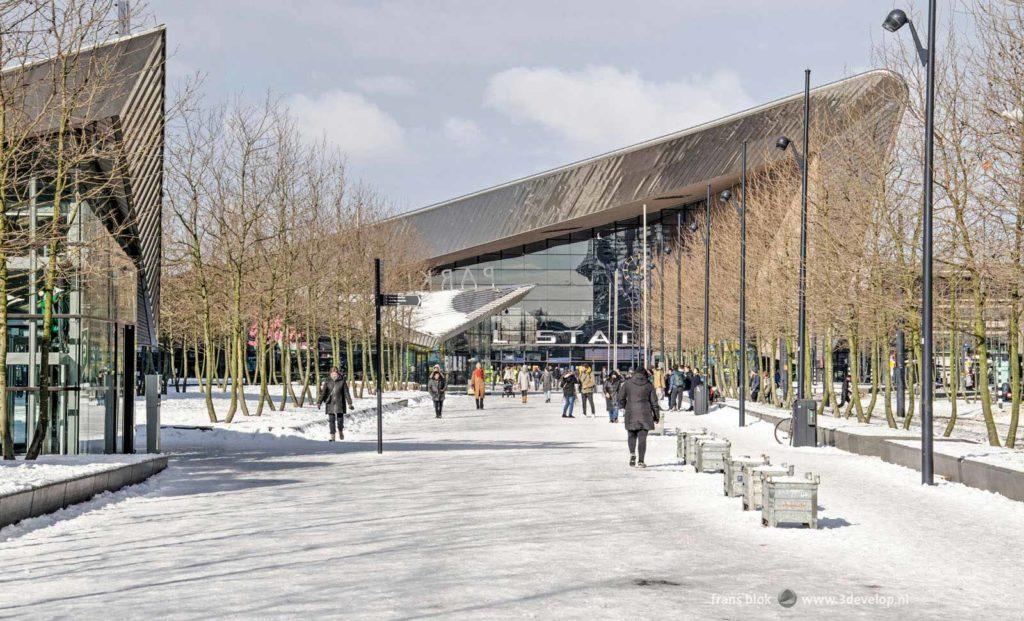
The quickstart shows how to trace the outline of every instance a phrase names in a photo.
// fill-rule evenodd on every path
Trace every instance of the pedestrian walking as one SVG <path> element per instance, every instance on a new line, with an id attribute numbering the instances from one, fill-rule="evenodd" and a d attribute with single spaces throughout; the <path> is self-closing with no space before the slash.
<path id="1" fill-rule="evenodd" d="M 481 363 L 477 362 L 471 376 L 471 383 L 476 404 L 476 409 L 484 410 L 484 399 L 486 386 L 485 382 L 483 369 Z"/>
<path id="2" fill-rule="evenodd" d="M 619 407 L 623 410 L 627 437 L 627 443 L 630 453 L 630 466 L 645 468 L 645 458 L 647 434 L 660 419 L 659 404 L 656 391 L 649 378 L 646 369 L 640 368 L 628 380 L 624 381 L 618 392 Z"/>
<path id="3" fill-rule="evenodd" d="M 522 403 L 527 403 L 527 398 L 532 378 L 528 367 L 524 364 L 520 369 L 517 376 L 518 387 L 521 393 Z"/>
<path id="4" fill-rule="evenodd" d="M 580 389 L 583 412 L 583 416 L 587 417 L 587 405 L 590 405 L 591 416 L 596 417 L 596 408 L 594 402 L 594 393 L 596 389 L 596 382 L 592 371 L 589 366 L 584 366 L 580 378 Z"/>
<path id="5" fill-rule="evenodd" d="M 751 371 L 750 376 L 750 384 L 749 388 L 750 392 L 750 397 L 751 401 L 757 401 L 759 395 L 761 382 L 759 374 L 755 371 Z"/>
<path id="6" fill-rule="evenodd" d="M 653 384 L 659 397 L 662 398 L 666 396 L 665 387 L 666 389 L 665 372 L 662 366 L 659 362 L 653 372 Z"/>
<path id="7" fill-rule="evenodd" d="M 850 374 L 846 374 L 843 379 L 841 387 L 841 391 L 840 402 L 837 407 L 842 407 L 847 404 L 850 403 L 852 394 L 851 389 L 851 378 Z"/>
<path id="8" fill-rule="evenodd" d="M 671 374 L 669 381 L 669 388 L 670 392 L 669 401 L 669 410 L 678 411 L 682 409 L 682 402 L 685 379 L 684 368 L 681 364 Z"/>
<path id="9" fill-rule="evenodd" d="M 570 368 L 561 376 L 560 385 L 563 395 L 563 407 L 562 418 L 574 418 L 573 412 L 576 395 L 577 387 L 580 383 L 573 370 Z"/>
<path id="10" fill-rule="evenodd" d="M 696 385 L 695 380 L 695 375 L 694 371 L 691 367 L 687 367 L 685 372 L 684 383 L 684 390 L 688 398 L 690 405 L 686 411 L 693 411 L 694 389 Z"/>
<path id="11" fill-rule="evenodd" d="M 623 380 L 617 370 L 612 370 L 602 386 L 610 423 L 616 423 L 618 420 L 618 413 L 619 409 L 618 400 L 618 392 L 622 385 Z"/>
<path id="12" fill-rule="evenodd" d="M 439 365 L 435 365 L 428 380 L 428 391 L 433 401 L 434 405 L 436 418 L 442 418 L 442 413 L 443 405 L 447 383 Z"/>
<path id="13" fill-rule="evenodd" d="M 551 400 L 551 392 L 554 386 L 555 380 L 551 365 L 548 365 L 543 372 L 541 376 L 541 387 L 544 393 L 545 403 L 549 403 Z"/>
<path id="14" fill-rule="evenodd" d="M 333 442 L 337 433 L 340 439 L 344 439 L 343 427 L 345 411 L 352 408 L 352 398 L 346 381 L 341 375 L 338 367 L 332 367 L 328 377 L 319 388 L 319 395 L 317 404 L 318 410 L 322 405 L 326 405 L 325 410 L 328 416 L 330 436 L 329 441 Z"/>

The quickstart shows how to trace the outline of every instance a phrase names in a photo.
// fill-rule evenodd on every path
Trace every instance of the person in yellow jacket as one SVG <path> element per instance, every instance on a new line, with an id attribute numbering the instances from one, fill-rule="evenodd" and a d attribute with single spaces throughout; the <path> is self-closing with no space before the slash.
<path id="1" fill-rule="evenodd" d="M 659 399 L 665 396 L 665 372 L 660 362 L 654 372 L 653 384 L 655 389 L 658 391 Z"/>
<path id="2" fill-rule="evenodd" d="M 596 417 L 596 409 L 594 401 L 594 394 L 596 387 L 596 381 L 592 369 L 588 366 L 584 366 L 580 375 L 583 415 L 587 417 L 587 406 L 589 402 L 592 417 Z"/>

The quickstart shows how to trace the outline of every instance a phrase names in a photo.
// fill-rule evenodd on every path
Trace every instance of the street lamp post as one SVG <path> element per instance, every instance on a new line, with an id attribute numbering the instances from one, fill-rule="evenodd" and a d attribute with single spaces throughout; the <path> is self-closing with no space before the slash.
<path id="1" fill-rule="evenodd" d="M 659 302 L 660 319 L 659 324 L 659 338 L 660 359 L 659 363 L 663 368 L 666 363 L 665 332 L 665 267 L 665 258 L 670 252 L 666 245 L 665 238 L 665 232 L 664 215 L 659 220 L 656 238 L 656 243 L 652 253 L 657 257 L 657 261 L 652 262 L 651 269 L 658 272 Z M 654 357 L 652 353 L 652 365 Z"/>
<path id="2" fill-rule="evenodd" d="M 711 191 L 711 185 L 708 183 L 705 210 L 705 233 L 704 237 L 705 247 L 705 274 L 703 327 L 704 353 L 704 366 L 705 380 L 710 386 L 710 378 L 711 380 L 709 337 L 709 305 L 710 283 L 710 241 L 711 207 L 712 196 Z"/>
<path id="3" fill-rule="evenodd" d="M 922 484 L 934 485 L 933 438 L 933 325 L 932 321 L 933 203 L 934 107 L 935 58 L 936 44 L 936 0 L 929 0 L 928 19 L 927 47 L 923 47 L 915 26 L 904 11 L 896 8 L 888 14 L 882 26 L 886 31 L 895 32 L 909 23 L 919 58 L 926 71 L 924 169 L 923 173 L 922 256 L 922 383 L 921 406 Z"/>
<path id="4" fill-rule="evenodd" d="M 676 315 L 676 366 L 680 363 L 682 352 L 682 338 L 681 334 L 682 326 L 682 308 L 681 299 L 682 275 L 682 212 L 677 213 L 676 232 L 677 239 L 676 258 L 677 276 Z"/>
<path id="5" fill-rule="evenodd" d="M 745 413 L 746 391 L 748 390 L 746 366 L 747 347 L 746 330 L 746 206 L 747 184 L 747 140 L 743 140 L 741 154 L 741 203 L 737 210 L 740 220 L 740 258 L 739 281 L 739 337 L 740 347 L 739 370 L 739 427 L 745 426 Z M 722 202 L 728 202 L 731 198 L 730 190 L 724 190 L 721 196 Z"/>
<path id="6" fill-rule="evenodd" d="M 618 360 L 618 355 L 617 346 L 619 338 L 618 332 L 619 312 L 618 296 L 619 284 L 619 269 L 617 265 L 614 271 L 613 278 L 612 305 L 612 316 L 613 320 L 612 335 L 612 360 L 611 365 L 613 369 L 617 370 Z"/>
<path id="7" fill-rule="evenodd" d="M 648 270 L 647 205 L 643 204 L 642 229 L 643 234 L 642 245 L 643 260 L 642 267 L 642 320 L 643 330 L 642 365 L 645 369 L 649 364 L 649 343 L 648 300 Z"/>
<path id="8" fill-rule="evenodd" d="M 797 400 L 803 399 L 807 396 L 806 385 L 806 292 L 807 237 L 808 201 L 808 176 L 810 89 L 810 69 L 806 69 L 803 102 L 803 152 L 802 156 L 794 147 L 794 154 L 800 166 L 802 175 L 801 188 L 800 250 L 798 284 L 798 366 Z M 785 150 L 790 146 L 792 140 L 782 135 L 775 144 L 778 149 Z"/>

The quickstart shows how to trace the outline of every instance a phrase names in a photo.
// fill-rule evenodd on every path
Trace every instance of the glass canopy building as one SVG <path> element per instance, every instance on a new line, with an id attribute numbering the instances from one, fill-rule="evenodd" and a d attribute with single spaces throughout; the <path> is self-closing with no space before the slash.
<path id="1" fill-rule="evenodd" d="M 7 239 L 21 239 L 8 254 L 8 299 L 7 409 L 17 453 L 24 451 L 36 427 L 42 354 L 39 346 L 43 328 L 42 282 L 48 257 L 48 246 L 39 240 L 42 232 L 56 225 L 61 231 L 57 254 L 58 274 L 54 292 L 52 343 L 49 356 L 52 425 L 43 441 L 44 453 L 132 452 L 134 429 L 134 372 L 138 347 L 156 347 L 159 307 L 164 101 L 164 29 L 158 29 L 111 41 L 83 52 L 80 66 L 105 66 L 104 82 L 86 120 L 108 144 L 95 151 L 104 155 L 77 163 L 80 169 L 101 188 L 68 187 L 57 206 L 52 185 L 46 178 L 29 176 L 26 187 L 5 194 L 18 196 L 2 205 L 12 228 Z M 27 85 L 26 102 L 47 100 L 38 95 L 52 82 L 52 61 L 4 70 L 3 79 Z M 42 125 L 38 130 L 44 134 L 52 130 Z"/>
<path id="2" fill-rule="evenodd" d="M 703 213 L 709 185 L 714 194 L 739 182 L 739 150 L 742 140 L 749 141 L 749 171 L 754 172 L 786 154 L 771 147 L 779 135 L 799 136 L 802 122 L 802 97 L 798 94 L 677 133 L 414 211 L 398 218 L 422 235 L 431 266 L 430 286 L 435 289 L 475 289 L 501 286 L 534 285 L 529 294 L 446 342 L 443 351 L 456 368 L 474 359 L 497 364 L 508 362 L 587 362 L 602 370 L 614 356 L 620 367 L 627 367 L 640 356 L 639 327 L 632 324 L 643 292 L 638 274 L 645 232 L 649 254 L 693 243 L 687 227 L 692 218 Z M 876 135 L 893 135 L 903 109 L 893 93 L 906 93 L 902 77 L 879 69 L 811 90 L 812 125 L 838 127 L 853 131 L 867 123 L 883 130 Z M 617 287 L 612 284 L 616 267 L 621 275 Z"/>

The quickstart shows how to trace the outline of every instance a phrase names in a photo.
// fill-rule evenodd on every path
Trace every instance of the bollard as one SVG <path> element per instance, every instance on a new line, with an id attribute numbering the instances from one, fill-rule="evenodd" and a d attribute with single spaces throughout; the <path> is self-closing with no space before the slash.
<path id="1" fill-rule="evenodd" d="M 725 497 L 737 497 L 743 495 L 744 483 L 744 467 L 747 466 L 753 467 L 770 464 L 770 462 L 767 456 L 763 454 L 759 459 L 744 455 L 743 456 L 731 457 L 725 460 L 724 493 Z"/>
<path id="2" fill-rule="evenodd" d="M 705 427 L 695 431 L 683 431 L 679 428 L 676 428 L 677 446 L 677 458 L 680 459 L 683 465 L 687 464 L 687 437 L 694 435 L 704 435 L 708 433 Z"/>
<path id="3" fill-rule="evenodd" d="M 729 456 L 730 444 L 729 440 L 722 438 L 704 438 L 697 440 L 696 459 L 694 466 L 697 472 L 711 473 L 724 472 L 724 467 L 725 461 Z"/>
<path id="4" fill-rule="evenodd" d="M 146 374 L 145 379 L 146 427 L 147 427 L 147 453 L 160 453 L 160 377 L 156 374 Z"/>
<path id="5" fill-rule="evenodd" d="M 820 481 L 820 477 L 807 472 L 804 478 L 782 475 L 768 475 L 764 480 L 762 490 L 762 525 L 766 527 L 777 527 L 780 523 L 803 524 L 812 529 L 817 529 L 817 494 Z"/>
<path id="6" fill-rule="evenodd" d="M 744 466 L 744 483 L 743 510 L 761 510 L 763 498 L 762 494 L 763 482 L 769 475 L 784 476 L 792 476 L 795 468 L 791 465 L 782 464 L 778 465 Z"/>
<path id="7" fill-rule="evenodd" d="M 698 439 L 714 438 L 716 436 L 712 433 L 702 432 L 704 433 L 688 433 L 685 438 L 684 443 L 684 464 L 690 464 L 692 465 L 696 463 L 696 443 Z"/>
<path id="8" fill-rule="evenodd" d="M 657 436 L 665 436 L 665 411 L 660 412 L 658 421 L 655 424 L 654 429 L 650 433 Z"/>

